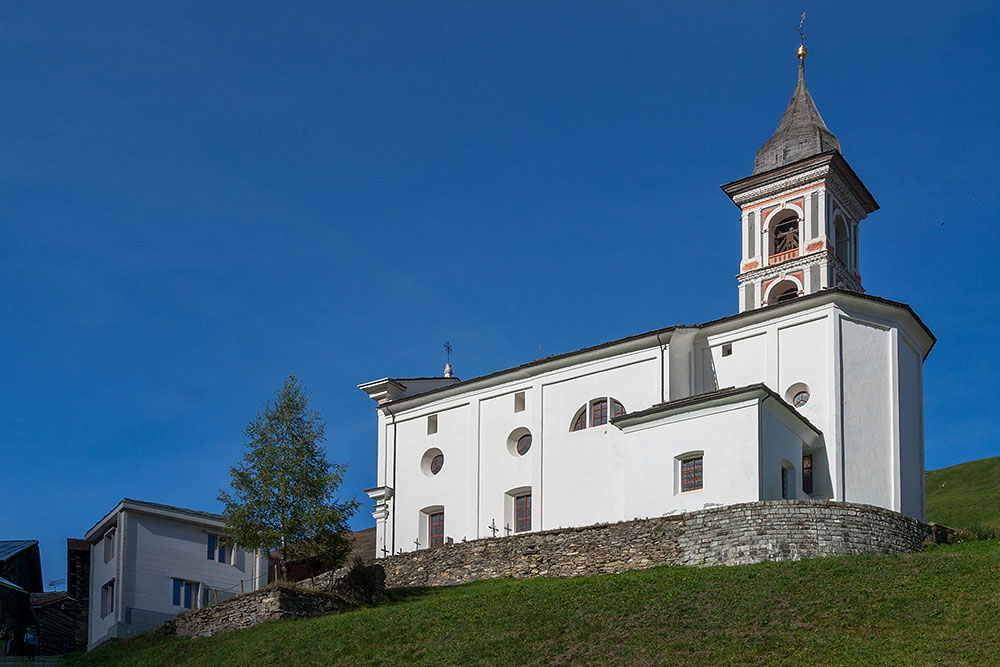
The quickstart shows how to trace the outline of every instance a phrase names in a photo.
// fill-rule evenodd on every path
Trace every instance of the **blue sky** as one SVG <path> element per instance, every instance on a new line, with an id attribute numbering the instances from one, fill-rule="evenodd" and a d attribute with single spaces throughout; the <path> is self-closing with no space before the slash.
<path id="1" fill-rule="evenodd" d="M 349 464 L 343 494 L 366 500 L 354 528 L 372 526 L 364 489 L 375 484 L 375 410 L 357 383 L 384 377 L 440 374 L 449 339 L 456 374 L 464 378 L 674 323 L 699 323 L 737 311 L 738 211 L 718 185 L 750 175 L 755 151 L 772 133 L 796 83 L 797 19 L 807 11 L 807 83 L 830 129 L 838 136 L 845 156 L 883 207 L 862 224 L 861 271 L 868 292 L 910 304 L 940 340 L 925 364 L 926 459 L 929 469 L 1000 454 L 994 421 L 1000 348 L 994 341 L 1000 307 L 995 279 L 1000 244 L 1000 11 L 996 3 L 661 3 L 661 2 L 206 3 L 7 3 L 0 14 L 0 539 L 40 539 L 45 580 L 65 578 L 65 537 L 79 537 L 124 496 L 214 511 L 229 469 L 242 456 L 244 426 L 294 371 L 327 421 L 329 458 Z"/>

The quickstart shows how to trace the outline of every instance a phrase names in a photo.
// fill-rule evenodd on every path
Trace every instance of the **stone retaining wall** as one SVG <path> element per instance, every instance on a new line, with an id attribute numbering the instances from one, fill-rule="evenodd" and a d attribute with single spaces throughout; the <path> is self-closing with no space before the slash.
<path id="1" fill-rule="evenodd" d="M 494 577 L 579 576 L 642 569 L 662 565 L 730 565 L 865 553 L 898 553 L 920 550 L 932 531 L 929 525 L 906 516 L 874 506 L 826 501 L 799 500 L 755 502 L 721 507 L 665 517 L 538 532 L 499 538 L 488 538 L 391 556 L 375 561 L 384 568 L 387 587 L 450 585 Z"/>
<path id="2" fill-rule="evenodd" d="M 335 595 L 319 592 L 309 592 L 279 586 L 241 595 L 213 606 L 182 613 L 174 620 L 176 634 L 182 636 L 207 636 L 222 632 L 251 626 L 266 621 L 297 617 L 307 617 L 338 613 L 354 607 Z"/>

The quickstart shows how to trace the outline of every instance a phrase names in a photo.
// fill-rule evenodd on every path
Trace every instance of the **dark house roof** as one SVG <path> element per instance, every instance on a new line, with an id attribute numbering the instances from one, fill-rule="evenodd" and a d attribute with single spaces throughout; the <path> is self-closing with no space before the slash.
<path id="1" fill-rule="evenodd" d="M 37 544 L 37 540 L 9 540 L 7 541 L 0 541 L 0 561 L 5 561 L 20 552 Z"/>
<path id="2" fill-rule="evenodd" d="M 804 56 L 799 61 L 798 81 L 795 90 L 774 134 L 761 147 L 756 153 L 753 173 L 754 175 L 786 165 L 817 154 L 833 150 L 840 153 L 840 143 L 825 124 L 807 88 L 804 77 Z"/>

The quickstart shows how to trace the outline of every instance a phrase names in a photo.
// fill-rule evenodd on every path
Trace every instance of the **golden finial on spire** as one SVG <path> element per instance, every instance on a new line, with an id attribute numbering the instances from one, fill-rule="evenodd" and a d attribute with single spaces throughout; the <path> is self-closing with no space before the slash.
<path id="1" fill-rule="evenodd" d="M 803 28 L 805 17 L 805 11 L 802 14 L 798 31 L 800 35 L 800 45 L 797 51 L 797 55 L 800 60 L 804 60 L 807 55 L 807 50 L 804 44 L 806 39 Z"/>

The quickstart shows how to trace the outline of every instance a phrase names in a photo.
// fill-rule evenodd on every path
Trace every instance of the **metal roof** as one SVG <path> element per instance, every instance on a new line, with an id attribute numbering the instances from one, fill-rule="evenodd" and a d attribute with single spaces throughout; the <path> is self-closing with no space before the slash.
<path id="1" fill-rule="evenodd" d="M 16 554 L 34 545 L 38 544 L 37 540 L 10 540 L 6 541 L 0 541 L 0 561 L 4 561 Z"/>
<path id="2" fill-rule="evenodd" d="M 825 124 L 806 86 L 804 75 L 804 59 L 800 59 L 797 85 L 775 132 L 761 147 L 756 153 L 753 173 L 754 175 L 786 165 L 814 155 L 833 150 L 840 152 L 840 143 Z"/>

